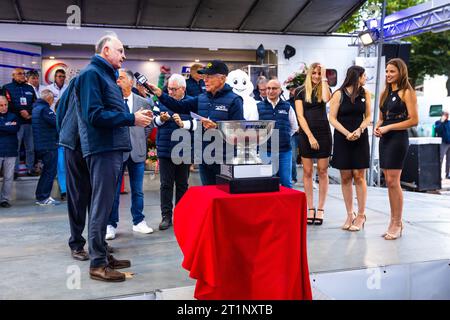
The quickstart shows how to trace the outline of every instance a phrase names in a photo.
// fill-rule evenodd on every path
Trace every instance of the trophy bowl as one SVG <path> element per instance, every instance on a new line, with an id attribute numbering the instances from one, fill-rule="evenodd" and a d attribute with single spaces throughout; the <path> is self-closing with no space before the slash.
<path id="1" fill-rule="evenodd" d="M 224 141 L 231 145 L 236 146 L 237 152 L 237 156 L 233 158 L 232 163 L 235 164 L 258 164 L 262 162 L 258 155 L 258 146 L 264 144 L 271 137 L 276 122 L 272 120 L 259 120 L 255 121 L 239 120 L 233 120 L 231 121 L 218 121 L 217 123 L 219 131 Z"/>

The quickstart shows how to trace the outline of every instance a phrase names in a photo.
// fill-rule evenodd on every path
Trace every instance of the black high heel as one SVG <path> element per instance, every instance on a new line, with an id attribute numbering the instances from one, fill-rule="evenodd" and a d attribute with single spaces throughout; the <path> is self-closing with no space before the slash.
<path id="1" fill-rule="evenodd" d="M 314 222 L 315 225 L 322 225 L 323 223 L 323 218 L 319 218 L 315 217 Z M 324 209 L 317 209 L 317 211 L 321 211 L 324 212 Z"/>
<path id="2" fill-rule="evenodd" d="M 311 208 L 309 209 L 308 210 L 308 211 L 313 210 L 314 212 L 314 214 L 312 218 L 308 217 L 307 218 L 307 224 L 309 225 L 313 225 L 316 218 L 316 210 L 315 208 Z"/>

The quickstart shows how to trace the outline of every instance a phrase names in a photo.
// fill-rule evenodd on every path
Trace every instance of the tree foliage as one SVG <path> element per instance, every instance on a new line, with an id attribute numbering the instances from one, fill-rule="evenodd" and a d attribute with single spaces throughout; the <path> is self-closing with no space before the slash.
<path id="1" fill-rule="evenodd" d="M 411 51 L 409 69 L 409 73 L 413 83 L 422 83 L 424 75 L 450 75 L 450 31 L 444 32 L 436 33 L 428 32 L 402 39 L 404 41 L 411 43 Z M 382 0 L 368 0 L 364 5 L 339 27 L 338 32 L 347 33 L 351 33 L 357 31 L 361 31 L 364 25 L 363 22 L 371 18 L 381 18 L 381 12 Z M 386 8 L 386 15 L 426 2 L 426 0 L 388 0 Z M 378 12 L 374 12 L 373 8 L 378 8 Z M 374 14 L 378 13 L 378 16 L 374 16 Z M 447 83 L 450 84 L 450 78 Z"/>

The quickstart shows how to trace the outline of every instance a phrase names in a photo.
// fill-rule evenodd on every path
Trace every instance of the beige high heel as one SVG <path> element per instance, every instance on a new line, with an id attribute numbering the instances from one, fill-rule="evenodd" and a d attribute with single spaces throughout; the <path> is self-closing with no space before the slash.
<path id="1" fill-rule="evenodd" d="M 403 224 L 401 221 L 401 226 L 400 231 L 396 234 L 392 234 L 388 232 L 385 233 L 384 238 L 386 240 L 395 240 L 401 237 L 402 235 L 403 228 Z"/>
<path id="2" fill-rule="evenodd" d="M 352 225 L 354 220 L 356 217 L 356 213 L 354 212 L 350 213 L 347 213 L 348 216 L 352 215 L 352 219 L 350 223 L 351 224 L 346 224 L 346 223 L 340 228 L 343 230 L 349 230 L 349 229 Z"/>
<path id="3" fill-rule="evenodd" d="M 361 228 L 353 224 L 352 224 L 348 230 L 351 231 L 361 231 L 359 230 L 364 229 L 365 221 L 366 223 L 367 218 L 365 214 L 362 214 L 363 217 L 364 217 L 364 221 L 361 227 Z M 354 222 L 356 220 L 355 218 Z M 361 214 L 357 214 L 360 215 L 361 215 Z"/>

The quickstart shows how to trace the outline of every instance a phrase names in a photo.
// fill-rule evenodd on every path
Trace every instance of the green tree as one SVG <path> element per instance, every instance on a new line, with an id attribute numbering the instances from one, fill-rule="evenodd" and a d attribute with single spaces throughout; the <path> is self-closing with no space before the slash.
<path id="1" fill-rule="evenodd" d="M 350 33 L 356 31 L 361 31 L 363 26 L 364 21 L 373 18 L 381 18 L 381 11 L 383 0 L 367 0 L 361 7 L 358 11 L 357 11 L 338 28 L 337 32 L 346 33 Z M 426 0 L 388 0 L 386 4 L 386 15 L 417 5 L 426 2 Z M 378 9 L 375 11 L 374 9 Z"/>
<path id="2" fill-rule="evenodd" d="M 411 50 L 409 68 L 409 72 L 412 82 L 416 84 L 422 83 L 424 75 L 450 75 L 450 31 L 435 33 L 429 32 L 401 39 L 411 43 Z M 378 13 L 378 18 L 381 18 L 381 12 L 382 0 L 368 0 L 364 5 L 339 27 L 338 32 L 349 33 L 362 30 L 364 21 L 374 17 L 374 13 Z M 426 2 L 425 0 L 387 0 L 386 15 Z M 447 83 L 448 92 L 450 93 L 450 77 Z M 378 12 L 374 12 L 374 8 L 378 8 Z"/>

